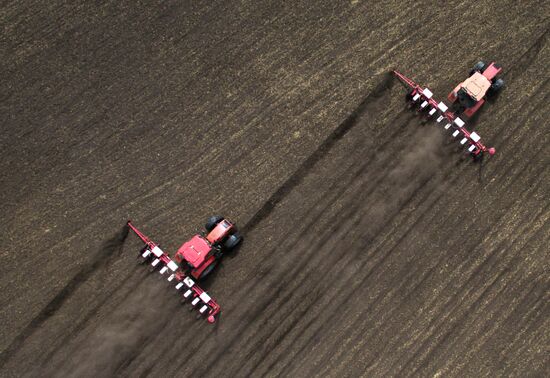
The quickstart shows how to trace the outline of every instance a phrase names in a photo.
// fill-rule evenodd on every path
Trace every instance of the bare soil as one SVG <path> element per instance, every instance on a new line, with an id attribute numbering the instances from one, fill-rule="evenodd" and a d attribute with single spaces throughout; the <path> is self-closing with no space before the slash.
<path id="1" fill-rule="evenodd" d="M 405 1 L 191 1 L 156 1 L 142 2 L 5 1 L 1 9 L 0 112 L 2 116 L 0 230 L 0 376 L 16 376 L 228 376 L 457 376 L 548 376 L 550 331 L 549 272 L 550 218 L 549 90 L 548 3 L 533 1 L 463 1 L 450 3 Z M 205 284 L 223 308 L 216 326 L 195 319 L 167 283 L 134 262 L 140 244 L 134 236 L 125 237 L 122 227 L 128 218 L 169 251 L 174 251 L 213 214 L 227 215 L 240 225 L 246 240 Z M 425 123 L 404 108 L 404 89 L 387 72 L 397 68 L 444 98 L 479 59 L 494 60 L 504 66 L 505 91 L 470 124 L 498 154 L 474 165 L 435 123 Z"/>

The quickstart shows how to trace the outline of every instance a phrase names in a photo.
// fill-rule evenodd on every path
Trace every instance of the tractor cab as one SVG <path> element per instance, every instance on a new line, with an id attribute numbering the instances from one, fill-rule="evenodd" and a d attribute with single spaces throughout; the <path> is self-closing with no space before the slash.
<path id="1" fill-rule="evenodd" d="M 488 95 L 493 95 L 499 92 L 504 85 L 504 81 L 496 76 L 502 71 L 501 66 L 493 62 L 487 66 L 484 62 L 480 61 L 473 68 L 470 72 L 470 76 L 465 81 L 461 83 L 452 91 L 448 94 L 448 100 L 452 103 L 458 101 L 458 107 L 455 107 L 455 114 L 463 114 L 468 117 L 472 117 L 484 103 Z"/>
<path id="2" fill-rule="evenodd" d="M 471 98 L 473 101 L 477 102 L 484 98 L 484 97 L 491 86 L 491 82 L 482 74 L 478 72 L 476 72 L 465 80 L 462 84 L 462 88 Z"/>
<path id="3" fill-rule="evenodd" d="M 202 265 L 207 258 L 209 254 L 212 249 L 212 246 L 208 240 L 201 235 L 194 235 L 190 240 L 186 242 L 180 247 L 176 253 L 175 258 L 176 262 L 180 264 L 185 261 L 193 268 L 197 268 Z"/>
<path id="4" fill-rule="evenodd" d="M 491 82 L 482 74 L 478 72 L 475 72 L 462 83 L 457 86 L 453 92 L 449 96 L 450 101 L 458 101 L 461 106 L 466 109 L 473 108 L 484 99 L 487 92 L 491 87 Z"/>

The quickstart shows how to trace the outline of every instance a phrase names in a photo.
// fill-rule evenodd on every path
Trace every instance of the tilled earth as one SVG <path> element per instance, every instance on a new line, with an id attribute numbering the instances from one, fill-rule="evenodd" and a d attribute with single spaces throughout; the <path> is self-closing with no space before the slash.
<path id="1" fill-rule="evenodd" d="M 403 1 L 171 1 L 60 2 L 6 1 L 1 8 L 1 171 L 0 376 L 410 376 L 548 376 L 550 329 L 549 289 L 550 189 L 548 37 L 550 5 L 537 1 L 459 1 L 454 3 Z M 140 244 L 135 236 L 124 237 L 122 227 L 128 218 L 170 252 L 199 229 L 208 216 L 220 213 L 238 222 L 246 240 L 205 284 L 224 311 L 215 326 L 195 319 L 167 283 L 134 262 Z M 507 88 L 470 124 L 498 154 L 475 165 L 435 123 L 425 123 L 403 107 L 404 89 L 387 72 L 401 70 L 443 98 L 480 57 L 502 64 Z"/>

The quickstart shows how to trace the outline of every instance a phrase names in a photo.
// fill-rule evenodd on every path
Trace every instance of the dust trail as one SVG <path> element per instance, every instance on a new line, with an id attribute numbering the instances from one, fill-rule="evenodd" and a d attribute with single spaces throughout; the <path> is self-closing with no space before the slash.
<path id="1" fill-rule="evenodd" d="M 332 324 L 340 324 L 343 315 L 341 311 L 335 310 L 346 308 L 347 312 L 353 311 L 348 305 L 356 294 L 355 288 L 379 273 L 379 269 L 392 254 L 392 249 L 381 248 L 376 250 L 369 258 L 361 257 L 363 253 L 395 218 L 403 208 L 408 205 L 423 187 L 430 192 L 437 190 L 444 190 L 446 183 L 438 174 L 444 161 L 441 146 L 443 136 L 440 130 L 429 127 L 417 130 L 409 140 L 409 144 L 395 158 L 395 165 L 388 167 L 388 160 L 378 162 L 380 166 L 376 171 L 387 169 L 388 171 L 375 185 L 372 192 L 358 198 L 348 198 L 349 203 L 345 207 L 352 211 L 344 216 L 338 214 L 330 219 L 330 223 L 337 223 L 337 219 L 349 219 L 341 234 L 332 241 L 341 246 L 347 240 L 346 231 L 351 228 L 363 230 L 364 236 L 358 238 L 345 248 L 347 256 L 343 257 L 339 255 L 334 257 L 338 262 L 361 261 L 359 269 L 352 272 L 345 269 L 346 263 L 342 263 L 340 269 L 330 270 L 331 283 L 338 281 L 338 287 L 347 289 L 334 290 L 330 295 L 316 297 L 308 306 L 318 306 L 326 309 L 327 316 L 320 323 L 319 316 L 299 327 L 294 324 L 276 344 L 281 344 L 286 337 L 293 337 L 291 343 L 296 344 L 306 335 L 310 335 L 298 350 L 294 352 L 294 358 L 285 362 L 279 375 L 296 375 L 295 362 L 304 360 L 307 356 L 308 347 L 315 343 L 316 335 L 326 332 Z M 317 250 L 317 254 L 329 256 L 335 250 L 324 240 Z M 248 373 L 258 373 L 257 368 L 268 358 L 266 353 Z M 284 359 L 276 358 L 267 369 L 268 372 Z M 329 266 L 337 266 L 334 260 L 324 259 Z M 353 330 L 343 336 L 343 340 L 353 337 Z M 366 269 L 373 260 L 377 261 L 370 268 Z M 291 333 L 292 328 L 299 329 L 296 333 Z M 320 267 L 314 259 L 313 265 Z M 350 330 L 357 329 L 352 324 Z M 348 251 L 358 251 L 353 254 Z M 360 276 L 357 272 L 364 272 Z M 307 375 L 312 375 L 311 370 Z M 293 286 L 290 290 L 296 290 Z"/>
<path id="2" fill-rule="evenodd" d="M 56 313 L 57 311 L 65 302 L 81 285 L 87 281 L 94 271 L 110 262 L 112 258 L 120 253 L 125 240 L 128 234 L 128 228 L 126 225 L 110 239 L 106 241 L 99 251 L 95 254 L 91 260 L 80 269 L 77 273 L 39 313 L 29 323 L 0 355 L 0 368 L 2 368 L 9 359 L 21 349 L 27 339 L 34 334 L 35 331 L 41 327 L 43 323 Z"/>
<path id="3" fill-rule="evenodd" d="M 108 314 L 108 318 L 104 318 L 105 322 L 100 322 L 98 327 L 82 332 L 76 339 L 57 355 L 55 360 L 40 373 L 41 376 L 56 377 L 96 377 L 116 375 L 116 371 L 136 345 L 146 345 L 151 337 L 144 329 L 165 319 L 173 312 L 166 308 L 164 297 L 158 295 L 160 289 L 153 283 L 134 293 L 114 313 Z"/>
<path id="4" fill-rule="evenodd" d="M 435 174 L 442 161 L 442 148 L 443 136 L 439 129 L 429 128 L 421 128 L 412 135 L 411 140 L 413 144 L 404 151 L 403 156 L 399 158 L 398 162 L 390 171 L 385 180 L 381 182 L 379 192 L 383 193 L 384 199 L 380 204 L 397 204 L 403 202 L 409 195 L 413 191 L 423 182 Z M 378 216 L 383 217 L 385 211 L 382 211 Z M 388 206 L 381 206 L 385 208 Z"/>
<path id="5" fill-rule="evenodd" d="M 342 287 L 350 287 L 356 284 L 357 276 L 346 269 L 347 264 L 341 261 L 359 261 L 363 259 L 361 255 L 403 208 L 409 204 L 418 192 L 430 181 L 429 190 L 442 190 L 441 180 L 438 174 L 444 161 L 443 136 L 442 131 L 431 125 L 417 129 L 393 156 L 383 154 L 373 162 L 366 162 L 363 177 L 347 184 L 339 197 L 347 199 L 348 205 L 342 205 L 343 209 L 326 221 L 330 224 L 337 225 L 336 230 L 329 229 L 332 240 L 321 239 L 311 250 L 316 253 L 304 253 L 301 259 L 293 260 L 297 272 L 309 266 L 315 266 L 317 270 L 328 272 L 318 283 L 313 283 L 311 275 L 304 275 L 302 280 L 291 279 L 287 268 L 282 268 L 279 276 L 272 278 L 273 282 L 290 282 L 285 288 L 286 297 L 279 292 L 266 296 L 264 301 L 254 309 L 249 309 L 251 313 L 257 313 L 254 319 L 261 322 L 261 316 L 274 301 L 280 300 L 278 310 L 282 319 L 289 318 L 294 310 L 284 306 L 308 280 L 308 287 L 321 287 L 323 282 L 346 282 Z M 198 372 L 200 376 L 215 375 L 214 369 L 219 369 L 215 362 L 242 340 L 246 326 L 236 328 L 232 336 L 205 365 L 205 369 Z M 345 308 L 352 300 L 345 295 L 343 290 L 319 307 Z M 355 239 L 349 245 L 349 229 L 362 230 L 363 235 Z M 327 299 L 321 295 L 317 296 L 310 293 L 308 307 Z M 339 239 L 339 246 L 346 245 L 346 254 L 342 255 L 334 252 L 333 244 Z M 279 339 L 278 344 L 291 335 L 290 331 L 295 326 L 290 326 L 288 331 Z M 324 211 L 312 217 L 318 222 L 322 219 Z M 228 374 L 240 376 L 243 371 L 232 371 Z M 272 333 L 260 339 L 266 343 Z M 380 257 L 378 266 L 383 263 L 385 257 Z M 328 321 L 327 324 L 338 324 L 338 321 Z M 327 310 L 335 316 L 340 312 Z M 255 348 L 251 348 L 249 353 L 257 353 Z M 367 184 L 362 190 L 356 186 Z M 253 369 L 242 375 L 252 374 Z M 295 325 L 301 317 L 296 317 Z M 287 372 L 281 375 L 292 375 Z"/>

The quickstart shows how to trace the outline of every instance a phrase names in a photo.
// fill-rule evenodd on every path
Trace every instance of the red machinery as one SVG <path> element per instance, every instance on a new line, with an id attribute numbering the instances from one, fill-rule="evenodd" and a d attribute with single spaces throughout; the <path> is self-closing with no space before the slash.
<path id="1" fill-rule="evenodd" d="M 207 233 L 197 234 L 179 248 L 173 260 L 154 242 L 135 227 L 131 221 L 127 222 L 129 228 L 146 244 L 139 254 L 140 263 L 150 263 L 152 270 L 158 270 L 161 275 L 168 273 L 167 281 L 178 283 L 174 286 L 178 291 L 183 289 L 183 299 L 190 301 L 192 306 L 198 309 L 200 316 L 204 316 L 211 323 L 215 322 L 216 316 L 220 311 L 218 303 L 199 287 L 195 280 L 204 279 L 215 267 L 225 252 L 232 250 L 243 240 L 237 231 L 234 223 L 220 216 L 214 216 L 209 219 L 205 226 Z"/>
<path id="2" fill-rule="evenodd" d="M 452 103 L 457 103 L 459 109 L 454 114 L 462 113 L 468 117 L 472 117 L 485 102 L 487 95 L 494 94 L 501 90 L 504 85 L 504 81 L 496 76 L 502 71 L 501 66 L 492 61 L 488 67 L 484 62 L 480 61 L 472 69 L 468 78 L 457 86 L 448 96 L 448 100 Z"/>
<path id="3" fill-rule="evenodd" d="M 467 149 L 474 157 L 479 158 L 485 151 L 494 156 L 496 150 L 492 147 L 486 147 L 481 141 L 481 137 L 475 132 L 468 131 L 465 127 L 465 122 L 443 102 L 436 101 L 433 97 L 433 93 L 427 88 L 423 88 L 401 73 L 397 71 L 393 71 L 400 81 L 410 88 L 410 90 L 407 95 L 408 100 L 412 106 L 418 106 L 418 110 L 426 113 L 428 117 L 435 117 L 437 123 L 444 121 L 444 129 L 451 131 L 454 138 L 461 136 L 460 145 L 468 145 Z M 475 104 L 475 108 L 470 114 L 478 110 L 485 100 L 482 98 Z M 463 82 L 449 96 L 457 91 L 461 93 L 465 87 Z M 492 63 L 484 72 L 489 73 L 488 69 L 492 70 L 496 66 Z M 473 87 L 473 84 L 469 84 L 465 82 L 468 88 Z M 497 71 L 500 73 L 500 66 Z M 453 101 L 456 101 L 456 95 Z"/>

